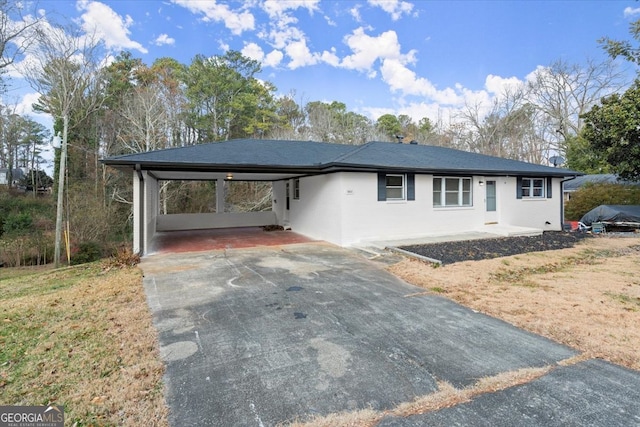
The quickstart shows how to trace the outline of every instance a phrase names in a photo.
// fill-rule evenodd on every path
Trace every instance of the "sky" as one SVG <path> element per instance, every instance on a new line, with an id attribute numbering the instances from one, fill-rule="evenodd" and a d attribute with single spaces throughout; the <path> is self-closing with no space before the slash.
<path id="1" fill-rule="evenodd" d="M 242 1 L 170 0 L 160 1 L 142 0 L 78 1 L 42 0 L 24 5 L 37 7 L 37 13 L 51 21 L 71 20 L 87 32 L 95 32 L 113 54 L 126 49 L 149 66 L 159 57 L 172 57 L 187 66 L 197 53 L 205 56 L 220 55 L 231 48 L 263 63 L 260 78 L 274 83 L 279 95 L 292 94 L 300 105 L 311 101 L 344 102 L 348 109 L 375 119 L 384 114 L 407 114 L 417 122 L 422 117 L 436 118 L 463 108 L 466 103 L 488 103 L 508 85 L 524 81 L 537 69 L 558 60 L 579 64 L 607 57 L 597 41 L 602 37 L 629 40 L 629 23 L 640 18 L 640 3 L 633 1 L 547 1 L 307 0 L 252 0 Z M 14 70 L 4 102 L 18 102 L 22 113 L 31 115 L 30 106 L 38 97 Z"/>

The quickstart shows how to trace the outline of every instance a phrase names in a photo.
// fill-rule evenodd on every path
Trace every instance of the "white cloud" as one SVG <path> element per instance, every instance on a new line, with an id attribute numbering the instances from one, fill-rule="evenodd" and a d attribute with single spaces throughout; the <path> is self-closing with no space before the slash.
<path id="1" fill-rule="evenodd" d="M 409 69 L 402 63 L 396 59 L 389 58 L 384 60 L 381 68 L 382 80 L 387 83 L 392 91 L 400 91 L 406 95 L 424 96 L 442 105 L 457 105 L 461 104 L 462 100 L 455 90 L 450 88 L 439 90 L 427 79 L 422 77 L 418 77 L 415 72 Z"/>
<path id="2" fill-rule="evenodd" d="M 340 59 L 339 58 L 336 54 L 335 52 L 335 48 L 332 48 L 331 51 L 323 51 L 321 55 L 320 56 L 320 60 L 332 66 L 337 67 L 338 67 L 340 63 Z"/>
<path id="3" fill-rule="evenodd" d="M 341 66 L 345 68 L 371 72 L 374 64 L 378 59 L 396 59 L 403 63 L 415 62 L 415 53 L 414 49 L 407 54 L 401 54 L 401 47 L 398 40 L 397 35 L 393 30 L 387 31 L 376 37 L 365 34 L 364 29 L 361 27 L 355 30 L 352 34 L 345 36 L 344 42 L 351 48 L 353 54 L 347 56 L 341 61 Z"/>
<path id="4" fill-rule="evenodd" d="M 21 115 L 25 115 L 29 116 L 38 115 L 46 117 L 49 117 L 49 115 L 44 113 L 38 112 L 33 110 L 33 104 L 37 103 L 40 97 L 40 94 L 35 92 L 25 94 L 15 106 L 15 113 Z"/>
<path id="5" fill-rule="evenodd" d="M 500 96 L 508 92 L 513 92 L 522 86 L 524 82 L 516 77 L 505 78 L 500 76 L 489 74 L 485 80 L 485 87 L 488 92 L 494 95 Z"/>
<path id="6" fill-rule="evenodd" d="M 383 107 L 361 107 L 359 110 L 371 119 L 375 121 L 383 115 L 388 114 L 397 115 L 397 110 L 393 108 Z"/>
<path id="7" fill-rule="evenodd" d="M 155 41 L 154 43 L 159 46 L 166 45 L 174 45 L 175 43 L 175 39 L 170 37 L 166 34 L 161 34 Z"/>
<path id="8" fill-rule="evenodd" d="M 247 43 L 241 50 L 242 55 L 254 60 L 261 62 L 263 61 L 265 55 L 261 47 L 255 43 Z"/>
<path id="9" fill-rule="evenodd" d="M 261 7 L 273 18 L 284 14 L 288 10 L 294 10 L 300 8 L 306 8 L 309 12 L 311 14 L 318 9 L 319 0 L 288 0 L 284 1 L 280 0 L 265 0 Z"/>
<path id="10" fill-rule="evenodd" d="M 284 56 L 282 52 L 274 49 L 269 53 L 265 56 L 263 63 L 266 66 L 274 67 L 278 66 L 281 62 Z"/>
<path id="11" fill-rule="evenodd" d="M 194 14 L 204 14 L 203 22 L 223 22 L 226 28 L 236 35 L 240 35 L 243 31 L 255 29 L 255 18 L 251 13 L 245 10 L 234 11 L 230 9 L 228 5 L 224 4 L 219 4 L 214 0 L 207 1 L 195 0 L 170 0 L 174 3 L 187 9 Z"/>
<path id="12" fill-rule="evenodd" d="M 103 40 L 107 48 L 112 49 L 133 49 L 146 54 L 149 51 L 139 43 L 130 39 L 130 33 L 129 28 L 133 23 L 133 19 L 128 15 L 123 18 L 112 10 L 108 5 L 95 1 L 81 0 L 75 5 L 80 12 L 83 12 L 80 18 L 82 28 L 86 33 L 93 34 Z"/>
<path id="13" fill-rule="evenodd" d="M 636 8 L 626 7 L 624 10 L 624 17 L 633 17 L 640 14 L 640 8 Z"/>
<path id="14" fill-rule="evenodd" d="M 334 21 L 330 18 L 331 17 L 325 15 L 324 17 L 328 25 L 333 27 L 337 27 L 339 25 Z"/>
<path id="15" fill-rule="evenodd" d="M 293 27 L 286 27 L 279 29 L 274 29 L 269 33 L 269 37 L 274 47 L 278 49 L 282 49 L 286 47 L 289 43 L 296 41 L 304 40 L 305 36 L 303 32 L 297 28 Z"/>
<path id="16" fill-rule="evenodd" d="M 287 65 L 287 67 L 293 70 L 300 67 L 312 65 L 318 63 L 318 55 L 311 53 L 309 49 L 306 44 L 306 41 L 303 39 L 298 41 L 292 42 L 287 45 L 285 49 L 286 54 L 292 59 Z"/>
<path id="17" fill-rule="evenodd" d="M 395 21 L 401 18 L 403 14 L 410 14 L 413 9 L 413 4 L 405 1 L 395 0 L 368 0 L 368 3 L 373 6 L 379 7 L 383 10 L 391 15 L 393 21 Z"/>
<path id="18" fill-rule="evenodd" d="M 284 56 L 282 52 L 278 50 L 273 50 L 269 53 L 265 55 L 264 51 L 260 46 L 252 42 L 245 45 L 241 51 L 242 54 L 247 57 L 260 62 L 266 66 L 274 67 L 278 66 L 281 62 Z"/>
<path id="19" fill-rule="evenodd" d="M 360 13 L 360 5 L 357 5 L 355 6 L 349 10 L 350 15 L 354 18 L 355 21 L 359 23 L 363 21 L 362 20 Z"/>

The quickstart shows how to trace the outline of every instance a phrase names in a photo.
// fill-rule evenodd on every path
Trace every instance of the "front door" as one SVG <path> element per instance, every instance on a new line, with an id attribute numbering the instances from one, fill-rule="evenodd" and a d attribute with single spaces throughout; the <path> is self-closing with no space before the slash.
<path id="1" fill-rule="evenodd" d="M 497 201 L 496 180 L 485 180 L 485 224 L 494 224 L 498 222 Z"/>

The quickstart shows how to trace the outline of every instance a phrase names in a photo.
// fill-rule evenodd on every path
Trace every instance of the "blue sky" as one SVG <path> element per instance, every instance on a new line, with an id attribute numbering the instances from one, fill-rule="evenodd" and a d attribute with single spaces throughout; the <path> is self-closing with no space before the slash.
<path id="1" fill-rule="evenodd" d="M 509 82 L 522 81 L 537 68 L 561 59 L 571 63 L 583 63 L 589 58 L 597 60 L 606 57 L 596 41 L 603 36 L 629 40 L 629 24 L 640 17 L 640 3 L 633 1 L 513 1 L 285 0 L 212 1 L 199 0 L 73 1 L 44 0 L 37 3 L 39 13 L 54 22 L 68 17 L 88 31 L 96 30 L 111 51 L 128 50 L 148 64 L 165 55 L 188 65 L 196 54 L 215 55 L 232 48 L 262 62 L 264 71 L 260 77 L 274 82 L 280 95 L 295 91 L 298 103 L 320 100 L 344 102 L 348 108 L 375 119 L 383 113 L 408 114 L 416 120 L 426 116 L 434 120 L 439 112 L 460 109 L 467 102 L 490 102 Z M 14 90 L 8 93 L 7 98 L 20 96 L 26 113 L 34 97 L 14 72 Z"/>

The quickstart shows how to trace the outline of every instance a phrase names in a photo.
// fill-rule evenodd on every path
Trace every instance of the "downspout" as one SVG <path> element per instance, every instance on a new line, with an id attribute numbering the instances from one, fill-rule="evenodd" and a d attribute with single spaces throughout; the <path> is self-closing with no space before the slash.
<path id="1" fill-rule="evenodd" d="M 146 224 L 145 225 L 144 210 L 144 176 L 142 172 L 140 164 L 135 164 L 135 170 L 137 173 L 139 181 L 139 210 L 138 214 L 140 219 L 139 222 L 140 226 L 139 235 L 139 242 L 138 242 L 140 250 L 138 255 L 144 255 L 145 249 L 145 243 L 144 232 Z M 136 212 L 133 213 L 136 215 Z"/>
<path id="2" fill-rule="evenodd" d="M 561 180 L 561 197 L 562 197 L 560 206 L 561 222 L 561 228 L 563 232 L 564 230 L 564 225 L 565 221 L 564 214 L 564 183 L 573 180 L 577 178 L 577 174 L 572 177 L 567 179 Z"/>

